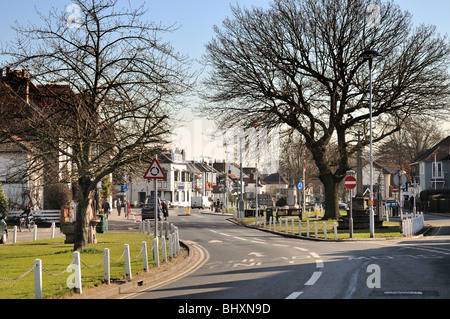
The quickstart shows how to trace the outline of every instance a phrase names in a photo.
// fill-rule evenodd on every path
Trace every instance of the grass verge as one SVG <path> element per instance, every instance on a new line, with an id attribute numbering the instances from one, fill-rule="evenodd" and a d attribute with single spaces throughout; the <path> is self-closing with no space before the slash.
<path id="1" fill-rule="evenodd" d="M 30 242 L 25 242 L 0 246 L 0 283 L 1 299 L 34 299 L 34 269 L 22 278 L 17 279 L 32 268 L 35 259 L 41 259 L 44 271 L 42 275 L 43 287 L 43 298 L 60 298 L 74 291 L 67 287 L 67 281 L 74 272 L 64 272 L 73 261 L 73 244 L 64 244 L 64 237 Z M 147 242 L 148 250 L 150 250 L 153 242 L 153 236 L 140 233 L 107 233 L 103 234 L 97 234 L 98 244 L 89 244 L 88 248 L 80 252 L 81 261 L 91 267 L 81 266 L 82 280 L 83 289 L 98 286 L 103 283 L 103 248 L 110 248 L 110 274 L 112 282 L 125 278 L 125 268 L 124 257 L 120 258 L 123 252 L 123 244 L 129 244 L 130 248 L 132 274 L 136 275 L 142 272 L 143 266 L 142 262 L 141 245 L 143 241 Z M 153 254 L 148 252 L 149 267 L 154 266 Z M 162 260 L 162 254 L 160 250 L 160 260 Z"/>

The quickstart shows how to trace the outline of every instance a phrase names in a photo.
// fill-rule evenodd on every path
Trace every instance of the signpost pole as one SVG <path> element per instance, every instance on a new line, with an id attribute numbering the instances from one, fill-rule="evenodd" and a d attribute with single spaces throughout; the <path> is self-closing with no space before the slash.
<path id="1" fill-rule="evenodd" d="M 356 186 L 357 185 L 357 181 L 354 177 L 355 172 L 353 171 L 347 171 L 347 172 L 350 176 L 347 177 L 344 182 L 344 186 L 348 189 L 350 190 L 350 207 L 349 226 L 349 234 L 350 238 L 353 238 L 353 209 L 352 204 L 353 200 L 353 190 Z"/>
<path id="2" fill-rule="evenodd" d="M 158 190 L 157 179 L 154 179 L 155 198 L 154 201 L 154 216 L 155 220 L 154 224 L 155 226 L 154 233 L 154 237 L 157 238 L 158 236 L 158 198 Z"/>
<path id="3" fill-rule="evenodd" d="M 155 228 L 154 233 L 156 239 L 158 236 L 158 215 L 159 217 L 158 210 L 159 206 L 158 199 L 158 189 L 157 180 L 163 180 L 167 179 L 167 177 L 157 160 L 157 156 L 156 154 L 155 158 L 148 169 L 143 178 L 149 180 L 152 179 L 154 180 L 154 213 L 155 223 L 154 221 Z"/>

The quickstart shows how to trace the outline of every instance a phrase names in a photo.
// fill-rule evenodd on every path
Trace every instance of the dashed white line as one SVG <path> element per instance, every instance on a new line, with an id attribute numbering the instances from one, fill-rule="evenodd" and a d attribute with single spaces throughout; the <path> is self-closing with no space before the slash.
<path id="1" fill-rule="evenodd" d="M 310 279 L 305 284 L 305 286 L 311 286 L 315 284 L 318 279 L 319 279 L 322 274 L 322 271 L 317 271 L 315 272 L 314 272 Z"/>
<path id="2" fill-rule="evenodd" d="M 303 292 L 295 292 L 293 293 L 286 298 L 287 299 L 294 299 L 298 298 L 302 293 L 303 295 Z"/>

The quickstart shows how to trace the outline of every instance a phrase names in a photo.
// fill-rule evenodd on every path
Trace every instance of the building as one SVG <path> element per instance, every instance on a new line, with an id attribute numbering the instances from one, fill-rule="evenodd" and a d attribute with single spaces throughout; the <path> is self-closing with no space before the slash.
<path id="1" fill-rule="evenodd" d="M 419 190 L 422 191 L 430 189 L 446 189 L 450 188 L 450 136 L 449 136 L 433 147 L 428 150 L 418 157 L 410 164 L 411 168 L 411 173 L 414 181 L 419 184 Z"/>
<path id="2" fill-rule="evenodd" d="M 48 145 L 41 141 L 37 133 L 40 128 L 40 123 L 52 119 L 51 115 L 57 114 L 67 121 L 71 121 L 67 113 L 63 113 L 59 107 L 58 96 L 75 97 L 73 93 L 68 86 L 62 86 L 54 84 L 50 86 L 37 86 L 30 79 L 26 70 L 11 70 L 8 66 L 5 73 L 0 68 L 0 116 L 3 120 L 0 129 L 0 181 L 4 184 L 5 194 L 8 198 L 10 203 L 10 210 L 20 210 L 29 204 L 35 209 L 58 209 L 65 204 L 54 199 L 60 195 L 62 187 L 68 187 L 71 193 L 70 183 L 66 182 L 71 169 L 71 163 L 65 156 L 49 149 Z M 54 91 L 52 96 L 49 92 L 50 87 Z M 67 196 L 60 200 L 65 201 Z M 57 191 L 58 196 L 54 196 Z"/>
<path id="3" fill-rule="evenodd" d="M 394 186 L 394 176 L 401 171 L 401 167 L 394 165 L 384 165 L 378 162 L 374 161 L 373 166 L 373 176 L 374 194 L 374 198 L 379 198 L 383 199 L 394 197 L 394 195 L 392 192 Z M 363 184 L 364 194 L 369 194 L 365 192 L 367 192 L 370 187 L 370 164 L 368 164 L 363 167 Z"/>
<path id="4" fill-rule="evenodd" d="M 177 149 L 159 154 L 157 159 L 166 176 L 166 180 L 157 180 L 158 193 L 159 197 L 164 199 L 174 206 L 188 206 L 190 202 L 190 198 L 192 191 L 192 174 L 188 171 L 183 152 Z M 154 181 L 144 179 L 145 168 L 142 168 L 142 175 L 129 176 L 124 179 L 128 181 L 125 187 L 121 186 L 118 195 L 129 201 L 133 206 L 140 206 L 145 202 L 147 197 L 154 196 Z"/>
<path id="5" fill-rule="evenodd" d="M 185 158 L 185 151 L 176 148 L 171 151 L 164 152 L 157 157 L 158 161 L 166 176 L 166 180 L 157 180 L 158 196 L 168 201 L 172 207 L 190 207 L 191 203 L 191 197 L 196 196 L 206 196 L 212 198 L 212 192 L 213 188 L 216 184 L 217 172 L 213 167 L 203 162 L 187 161 Z M 142 168 L 143 174 L 125 177 L 127 181 L 126 186 L 122 185 L 116 185 L 118 192 L 118 196 L 130 201 L 134 206 L 139 206 L 145 203 L 146 198 L 150 196 L 154 196 L 154 181 L 144 179 L 145 168 Z"/>
<path id="6" fill-rule="evenodd" d="M 278 173 L 274 173 L 267 176 L 262 179 L 262 181 L 265 185 L 265 190 L 266 194 L 270 194 L 272 198 L 276 201 L 281 197 L 287 197 L 287 191 L 289 187 L 289 181 L 283 175 Z"/>
<path id="7" fill-rule="evenodd" d="M 44 188 L 42 185 L 42 177 L 40 172 L 30 172 L 29 169 L 32 164 L 32 159 L 31 155 L 34 151 L 32 145 L 15 136 L 11 136 L 4 140 L 0 147 L 0 181 L 3 185 L 5 194 L 9 201 L 10 210 L 22 210 L 28 203 L 35 209 L 42 209 L 44 206 L 43 197 L 44 199 Z"/>

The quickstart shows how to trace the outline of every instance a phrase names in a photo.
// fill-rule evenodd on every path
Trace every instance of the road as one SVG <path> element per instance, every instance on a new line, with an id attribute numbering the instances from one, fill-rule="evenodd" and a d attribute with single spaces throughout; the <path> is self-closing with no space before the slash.
<path id="1" fill-rule="evenodd" d="M 324 242 L 295 239 L 236 225 L 226 220 L 229 216 L 202 214 L 195 210 L 190 216 L 178 216 L 180 212 L 171 210 L 170 220 L 179 227 L 181 239 L 189 243 L 196 249 L 202 260 L 196 269 L 163 286 L 143 289 L 122 295 L 121 298 L 136 299 L 178 298 L 187 299 L 356 299 L 367 298 L 371 299 L 384 298 L 450 298 L 450 229 L 448 219 L 429 236 L 421 238 L 365 241 Z M 438 225 L 442 218 L 438 216 L 431 216 Z"/>

